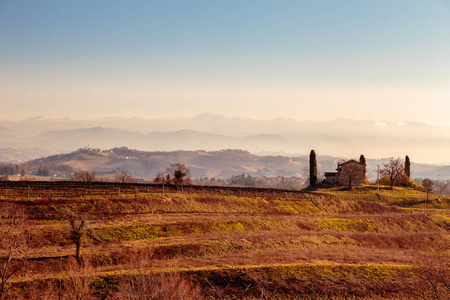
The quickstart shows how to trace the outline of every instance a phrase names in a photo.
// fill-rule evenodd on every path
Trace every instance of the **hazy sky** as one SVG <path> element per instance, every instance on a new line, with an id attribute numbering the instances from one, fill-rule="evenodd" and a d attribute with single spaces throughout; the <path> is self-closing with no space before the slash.
<path id="1" fill-rule="evenodd" d="M 348 118 L 393 121 L 450 121 L 450 0 L 438 0 L 309 1 L 257 0 L 146 1 L 79 0 L 75 1 L 47 0 L 0 0 L 0 89 L 1 119 L 16 120 L 38 115 L 83 119 L 116 115 L 126 117 L 136 116 L 146 118 L 190 116 L 205 112 L 262 119 L 281 117 L 328 120 L 341 117 Z"/>

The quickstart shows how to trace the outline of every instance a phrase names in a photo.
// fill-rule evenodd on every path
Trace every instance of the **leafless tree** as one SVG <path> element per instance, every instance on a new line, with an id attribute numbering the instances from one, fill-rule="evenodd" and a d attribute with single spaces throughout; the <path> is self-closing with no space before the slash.
<path id="1" fill-rule="evenodd" d="M 390 184 L 390 188 L 393 189 L 393 186 L 400 181 L 403 176 L 404 172 L 404 164 L 400 158 L 395 159 L 391 158 L 389 162 L 385 164 L 384 163 L 384 167 L 381 171 L 382 176 L 384 176 L 388 179 Z"/>
<path id="2" fill-rule="evenodd" d="M 28 230 L 28 226 L 27 218 L 24 212 L 17 209 L 12 206 L 7 206 L 3 205 L 0 208 L 0 285 L 0 299 L 3 299 L 6 292 L 15 285 L 9 282 L 13 276 L 17 275 L 21 269 L 25 266 L 31 248 L 30 237 Z"/>
<path id="3" fill-rule="evenodd" d="M 434 190 L 439 196 L 438 200 L 440 200 L 440 198 L 442 195 L 447 193 L 450 187 L 450 181 L 448 180 L 436 180 L 434 183 Z"/>
<path id="4" fill-rule="evenodd" d="M 116 182 L 125 183 L 131 183 L 135 182 L 135 177 L 129 173 L 125 171 L 120 171 L 115 174 L 115 180 Z"/>
<path id="5" fill-rule="evenodd" d="M 80 255 L 81 251 L 81 247 L 87 230 L 87 224 L 86 217 L 81 214 L 75 210 L 66 207 L 62 209 L 61 214 L 64 219 L 68 220 L 70 227 L 70 234 L 69 238 L 76 246 L 76 256 L 77 261 L 81 264 L 81 259 Z"/>
<path id="6" fill-rule="evenodd" d="M 360 162 L 353 160 L 350 161 L 345 163 L 340 164 L 339 168 L 339 178 L 344 180 L 348 182 L 348 187 L 351 191 L 352 187 L 352 184 L 356 181 L 362 181 L 365 177 L 365 165 L 360 163 Z"/>
<path id="7" fill-rule="evenodd" d="M 426 192 L 425 209 L 426 207 L 426 205 L 429 199 L 429 191 L 430 193 L 433 189 L 434 182 L 430 179 L 428 178 L 426 178 L 422 180 L 422 183 L 421 183 Z"/>
<path id="8" fill-rule="evenodd" d="M 163 172 L 158 172 L 154 180 L 154 183 L 159 184 L 171 183 L 170 182 L 170 175 Z"/>
<path id="9" fill-rule="evenodd" d="M 427 178 L 426 178 L 424 179 L 423 179 L 421 184 L 425 190 L 429 192 L 433 190 L 434 183 L 431 179 Z"/>
<path id="10" fill-rule="evenodd" d="M 184 164 L 179 162 L 177 163 L 172 164 L 167 168 L 166 172 L 169 176 L 170 180 L 170 183 L 177 184 L 175 185 L 189 184 L 191 181 L 189 168 Z"/>
<path id="11" fill-rule="evenodd" d="M 71 179 L 75 181 L 79 181 L 88 183 L 91 182 L 95 181 L 96 177 L 96 175 L 94 171 L 90 172 L 91 171 L 79 171 L 74 174 Z"/>
<path id="12" fill-rule="evenodd" d="M 434 299 L 438 300 L 443 299 L 449 299 L 450 291 L 450 259 L 449 255 L 445 253 L 442 253 L 437 255 L 419 255 L 416 259 L 415 275 L 416 279 L 411 282 L 412 283 L 409 287 L 408 291 L 413 295 L 421 299 Z"/>

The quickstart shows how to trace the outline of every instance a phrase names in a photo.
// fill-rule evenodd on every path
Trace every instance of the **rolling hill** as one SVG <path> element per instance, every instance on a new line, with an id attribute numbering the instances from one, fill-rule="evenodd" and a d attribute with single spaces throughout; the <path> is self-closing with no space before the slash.
<path id="1" fill-rule="evenodd" d="M 400 156 L 408 155 L 415 161 L 425 163 L 441 163 L 449 161 L 448 156 L 450 149 L 450 136 L 442 128 L 423 123 L 413 122 L 381 122 L 364 120 L 337 119 L 329 121 L 299 121 L 281 118 L 266 120 L 256 120 L 241 118 L 229 118 L 219 115 L 203 114 L 188 118 L 144 120 L 146 119 L 112 117 L 94 120 L 53 119 L 44 117 L 38 117 L 20 121 L 0 121 L 0 148 L 40 148 L 46 151 L 69 152 L 88 145 L 104 149 L 123 147 L 153 151 L 199 150 L 216 151 L 223 149 L 243 149 L 257 154 L 268 153 L 293 156 L 302 155 L 314 148 L 318 154 L 339 157 L 357 157 L 362 153 L 369 158 Z"/>
<path id="2" fill-rule="evenodd" d="M 122 147 L 104 151 L 83 148 L 71 153 L 55 155 L 30 161 L 24 164 L 25 168 L 29 170 L 40 168 L 46 168 L 50 170 L 57 170 L 56 166 L 63 165 L 68 166 L 76 170 L 94 170 L 99 174 L 112 174 L 119 170 L 123 170 L 143 178 L 151 179 L 155 177 L 157 173 L 163 171 L 171 164 L 175 162 L 185 163 L 190 169 L 193 178 L 208 177 L 226 178 L 243 173 L 254 175 L 302 176 L 306 159 L 297 159 L 280 156 L 258 156 L 242 150 L 198 151 L 146 152 Z"/>
<path id="3" fill-rule="evenodd" d="M 243 173 L 255 176 L 288 176 L 307 177 L 308 169 L 308 155 L 303 155 L 294 157 L 275 155 L 256 155 L 248 151 L 231 149 L 214 151 L 195 150 L 189 151 L 144 151 L 136 150 L 124 147 L 107 150 L 81 148 L 76 151 L 65 154 L 53 155 L 29 161 L 23 164 L 24 168 L 29 172 L 36 172 L 40 167 L 50 170 L 52 174 L 57 174 L 68 176 L 77 170 L 94 170 L 98 174 L 113 174 L 119 170 L 126 171 L 136 176 L 151 180 L 160 172 L 164 171 L 171 163 L 180 162 L 186 164 L 190 169 L 193 178 L 213 177 L 222 179 Z M 450 166 L 422 164 L 412 161 L 412 178 L 423 178 L 440 179 L 450 178 Z M 337 163 L 343 158 L 318 155 L 318 166 L 319 176 L 325 172 L 334 171 Z M 390 159 L 384 158 L 382 159 L 366 159 L 367 165 L 367 176 L 370 181 L 376 180 L 377 165 L 381 168 Z M 191 133 L 185 132 L 180 135 Z"/>

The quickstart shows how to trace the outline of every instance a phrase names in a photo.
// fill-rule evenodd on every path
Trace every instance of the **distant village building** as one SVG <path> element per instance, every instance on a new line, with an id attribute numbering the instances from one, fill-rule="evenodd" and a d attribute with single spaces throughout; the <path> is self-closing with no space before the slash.
<path id="1" fill-rule="evenodd" d="M 103 149 L 99 148 L 92 148 L 91 149 L 90 144 L 87 145 L 89 146 L 82 148 L 79 149 L 80 152 L 89 153 L 101 154 L 103 153 Z"/>
<path id="2" fill-rule="evenodd" d="M 355 186 L 361 186 L 365 178 L 365 165 L 358 161 L 354 160 L 349 160 L 349 161 L 338 163 L 337 166 L 336 172 L 325 172 L 325 183 L 332 184 L 350 185 Z"/>

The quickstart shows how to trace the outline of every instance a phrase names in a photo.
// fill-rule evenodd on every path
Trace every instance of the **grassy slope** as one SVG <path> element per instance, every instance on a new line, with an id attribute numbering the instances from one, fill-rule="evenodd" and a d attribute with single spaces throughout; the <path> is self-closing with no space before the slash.
<path id="1" fill-rule="evenodd" d="M 89 218 L 90 228 L 82 252 L 93 260 L 96 274 L 104 279 L 134 271 L 129 261 L 144 256 L 150 256 L 153 270 L 165 270 L 174 266 L 194 277 L 197 282 L 212 290 L 244 297 L 245 283 L 260 287 L 248 293 L 261 296 L 261 290 L 288 295 L 303 293 L 313 295 L 320 294 L 313 285 L 329 284 L 323 293 L 339 295 L 338 289 L 349 289 L 340 292 L 359 297 L 366 295 L 391 296 L 401 292 L 389 285 L 405 276 L 421 254 L 434 253 L 449 253 L 450 245 L 449 233 L 450 227 L 449 199 L 432 197 L 427 212 L 423 213 L 424 195 L 421 191 L 399 188 L 392 191 L 383 188 L 378 198 L 373 187 L 358 187 L 351 191 L 333 188 L 275 198 L 249 197 L 215 194 L 193 193 L 142 193 L 134 195 L 87 197 L 74 200 L 56 199 L 2 199 L 25 207 L 33 223 L 32 237 L 37 247 L 31 254 L 28 278 L 42 278 L 43 269 L 47 278 L 59 278 L 61 259 L 54 259 L 74 254 L 74 246 L 69 243 L 67 223 L 58 216 L 62 206 L 76 209 Z"/>

